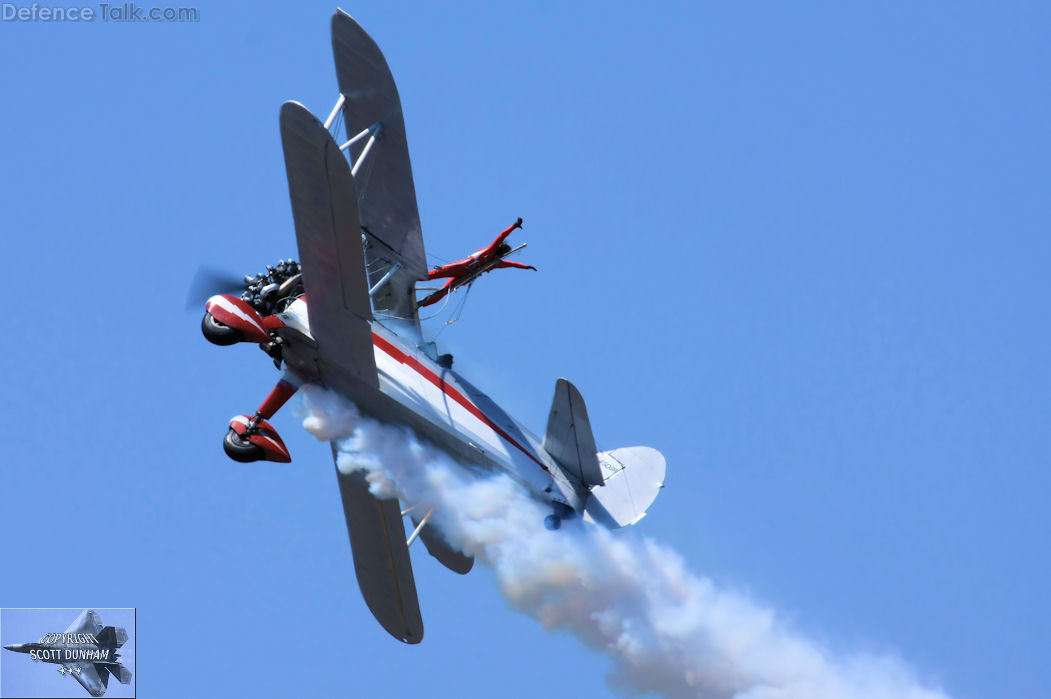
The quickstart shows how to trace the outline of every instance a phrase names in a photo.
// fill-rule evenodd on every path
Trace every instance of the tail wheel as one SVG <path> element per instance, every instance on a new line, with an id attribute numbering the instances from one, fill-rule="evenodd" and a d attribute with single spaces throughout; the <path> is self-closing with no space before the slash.
<path id="1" fill-rule="evenodd" d="M 225 346 L 235 344 L 244 340 L 244 335 L 238 330 L 232 327 L 226 325 L 215 319 L 211 314 L 206 312 L 203 317 L 201 325 L 203 334 L 208 341 L 221 346 Z"/>
<path id="2" fill-rule="evenodd" d="M 263 448 L 243 438 L 232 429 L 229 429 L 223 441 L 224 450 L 229 457 L 237 462 L 247 463 L 261 460 L 264 456 Z"/>

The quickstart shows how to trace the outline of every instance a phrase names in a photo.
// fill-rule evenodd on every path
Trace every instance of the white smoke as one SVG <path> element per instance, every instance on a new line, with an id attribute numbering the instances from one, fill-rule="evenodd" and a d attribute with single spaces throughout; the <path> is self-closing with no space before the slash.
<path id="1" fill-rule="evenodd" d="M 510 607 L 538 619 L 545 629 L 566 629 L 590 647 L 606 652 L 614 662 L 609 686 L 626 693 L 656 692 L 666 696 L 749 699 L 933 699 L 947 697 L 941 691 L 923 688 L 907 666 L 893 657 L 865 655 L 837 657 L 787 628 L 774 611 L 688 571 L 677 553 L 631 530 L 609 531 L 576 518 L 565 522 L 559 531 L 547 531 L 542 520 L 551 511 L 522 491 L 510 478 L 459 465 L 444 453 L 419 441 L 409 430 L 366 419 L 341 398 L 316 387 L 304 387 L 305 428 L 322 440 L 339 439 L 338 467 L 345 472 L 365 470 L 374 493 L 436 508 L 431 520 L 452 544 L 491 568 Z"/>

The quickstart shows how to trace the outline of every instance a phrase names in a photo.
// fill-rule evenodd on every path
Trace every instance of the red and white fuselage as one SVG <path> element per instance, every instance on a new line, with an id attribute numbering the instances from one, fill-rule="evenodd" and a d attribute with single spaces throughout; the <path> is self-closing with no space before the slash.
<path id="1" fill-rule="evenodd" d="M 380 391 L 404 409 L 400 421 L 454 456 L 504 472 L 526 487 L 541 500 L 562 503 L 575 511 L 582 507 L 580 494 L 543 447 L 540 439 L 452 369 L 442 366 L 418 346 L 374 320 L 372 324 L 372 339 Z M 283 324 L 310 335 L 306 301 L 300 297 L 285 312 L 277 315 Z M 367 414 L 372 402 L 368 396 L 349 397 Z M 390 418 L 388 410 L 382 417 Z"/>

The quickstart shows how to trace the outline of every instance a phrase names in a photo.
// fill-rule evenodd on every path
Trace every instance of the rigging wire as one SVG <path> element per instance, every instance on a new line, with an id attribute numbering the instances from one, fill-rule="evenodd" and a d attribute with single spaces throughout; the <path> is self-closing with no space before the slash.
<path id="1" fill-rule="evenodd" d="M 338 113 L 329 130 L 334 140 L 339 141 L 339 128 L 343 122 L 343 112 L 341 108 Z"/>
<path id="2" fill-rule="evenodd" d="M 382 317 L 387 319 L 406 320 L 406 321 L 417 320 L 420 322 L 433 319 L 442 313 L 449 302 L 451 297 L 447 294 L 442 303 L 433 314 L 425 317 L 418 317 L 415 319 L 409 316 L 404 316 L 384 311 L 374 312 L 374 314 L 378 316 L 382 312 Z"/>
<path id="3" fill-rule="evenodd" d="M 420 321 L 429 320 L 435 318 L 443 312 L 451 299 L 451 295 L 447 294 L 444 299 L 441 305 L 437 311 L 431 315 L 425 317 L 419 318 Z"/>
<path id="4" fill-rule="evenodd" d="M 376 155 L 374 149 L 367 154 L 365 163 L 354 179 L 358 189 L 358 198 L 359 202 L 365 201 L 369 184 L 375 163 Z M 357 158 L 353 158 L 351 162 L 356 163 Z"/>
<path id="5" fill-rule="evenodd" d="M 437 339 L 447 327 L 458 321 L 465 307 L 470 291 L 473 286 L 473 282 L 467 285 L 467 289 L 460 302 L 451 319 L 445 322 L 435 335 L 433 339 Z"/>

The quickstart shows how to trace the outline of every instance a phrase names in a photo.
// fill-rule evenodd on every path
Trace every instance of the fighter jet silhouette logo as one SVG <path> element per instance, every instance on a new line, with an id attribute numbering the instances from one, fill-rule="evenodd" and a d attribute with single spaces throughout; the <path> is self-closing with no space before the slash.
<path id="1" fill-rule="evenodd" d="M 110 674 L 122 684 L 130 684 L 133 674 L 121 663 L 119 650 L 129 638 L 124 627 L 104 626 L 97 612 L 93 610 L 84 610 L 63 633 L 48 633 L 35 642 L 16 643 L 5 645 L 4 649 L 29 655 L 32 660 L 59 665 L 58 672 L 75 678 L 92 697 L 101 697 L 107 691 Z"/>

